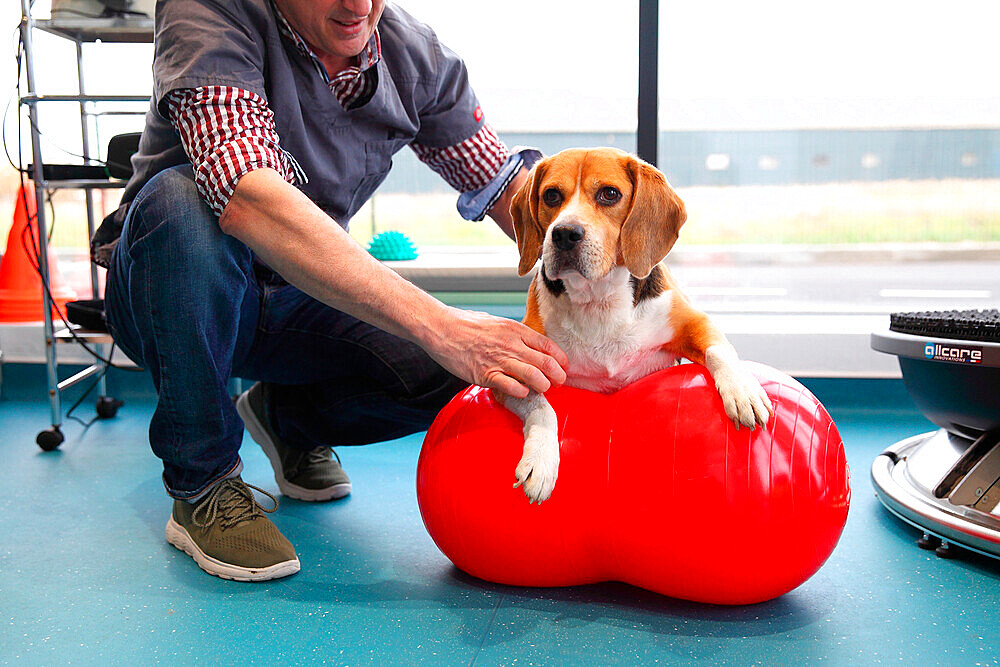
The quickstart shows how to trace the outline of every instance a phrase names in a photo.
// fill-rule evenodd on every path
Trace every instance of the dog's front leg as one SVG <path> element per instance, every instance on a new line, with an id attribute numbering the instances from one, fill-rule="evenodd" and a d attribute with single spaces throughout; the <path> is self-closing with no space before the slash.
<path id="1" fill-rule="evenodd" d="M 524 445 L 522 457 L 515 470 L 516 481 L 514 489 L 521 485 L 530 502 L 541 502 L 549 498 L 553 490 L 558 475 L 559 461 L 559 446 L 556 414 L 544 395 L 529 391 L 528 396 L 522 399 L 505 396 L 499 396 L 504 406 L 518 416 L 523 422 Z"/>
<path id="2" fill-rule="evenodd" d="M 774 411 L 769 398 L 756 378 L 743 367 L 734 348 L 727 342 L 713 344 L 705 351 L 705 365 L 714 379 L 728 417 L 738 426 L 742 425 L 753 428 L 758 424 L 764 426 Z"/>

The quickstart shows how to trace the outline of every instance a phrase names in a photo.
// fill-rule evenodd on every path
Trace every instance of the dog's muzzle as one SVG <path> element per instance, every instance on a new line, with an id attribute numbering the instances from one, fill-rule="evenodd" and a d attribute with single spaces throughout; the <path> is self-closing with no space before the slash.
<path id="1" fill-rule="evenodd" d="M 581 224 L 574 222 L 561 222 L 551 228 L 548 246 L 544 259 L 546 264 L 555 275 L 567 271 L 584 272 L 584 266 L 585 262 L 582 257 L 586 233 L 584 228 Z"/>
<path id="2" fill-rule="evenodd" d="M 553 227 L 552 234 L 552 240 L 557 249 L 563 252 L 568 252 L 574 250 L 580 243 L 584 239 L 585 233 L 583 226 L 577 223 L 561 223 Z"/>

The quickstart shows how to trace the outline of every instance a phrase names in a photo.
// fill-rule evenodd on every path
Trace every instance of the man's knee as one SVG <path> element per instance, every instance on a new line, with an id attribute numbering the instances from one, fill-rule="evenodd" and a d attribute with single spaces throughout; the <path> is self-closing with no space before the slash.
<path id="1" fill-rule="evenodd" d="M 201 197 L 188 164 L 160 171 L 142 188 L 131 205 L 125 224 L 121 243 L 131 258 L 149 257 L 159 261 L 170 262 L 172 269 L 196 271 L 218 267 L 226 257 L 242 264 L 249 261 L 251 256 L 248 248 L 238 240 L 223 233 L 218 225 L 218 218 Z"/>
<path id="2" fill-rule="evenodd" d="M 202 200 L 187 167 L 169 169 L 159 173 L 142 189 L 130 208 L 108 278 L 106 305 L 109 324 L 116 329 L 124 344 L 130 343 L 130 358 L 150 360 L 149 349 L 139 354 L 155 338 L 154 334 L 183 336 L 189 334 L 184 329 L 226 330 L 221 336 L 230 344 L 236 334 L 229 330 L 239 321 L 239 315 L 247 300 L 252 274 L 252 254 L 247 246 L 220 231 L 217 218 Z"/>

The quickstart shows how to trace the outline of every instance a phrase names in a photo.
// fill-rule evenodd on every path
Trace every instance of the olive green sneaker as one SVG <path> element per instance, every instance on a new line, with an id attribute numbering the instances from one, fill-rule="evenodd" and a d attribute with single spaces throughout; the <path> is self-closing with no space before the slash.
<path id="1" fill-rule="evenodd" d="M 340 464 L 339 458 L 331 447 L 318 447 L 308 451 L 284 445 L 272 429 L 266 408 L 269 390 L 267 383 L 257 382 L 237 399 L 236 408 L 252 438 L 260 445 L 272 465 L 276 482 L 282 494 L 295 499 L 306 501 L 325 501 L 342 498 L 351 493 L 352 487 L 350 479 Z"/>
<path id="2" fill-rule="evenodd" d="M 293 546 L 264 514 L 272 512 L 277 508 L 277 500 L 265 491 L 244 483 L 239 477 L 221 480 L 197 503 L 175 500 L 172 513 L 166 527 L 166 536 L 169 543 L 190 555 L 204 571 L 221 578 L 242 581 L 263 581 L 287 576 L 299 572 L 300 564 Z M 266 510 L 255 501 L 251 487 L 271 498 L 275 503 L 274 509 Z"/>

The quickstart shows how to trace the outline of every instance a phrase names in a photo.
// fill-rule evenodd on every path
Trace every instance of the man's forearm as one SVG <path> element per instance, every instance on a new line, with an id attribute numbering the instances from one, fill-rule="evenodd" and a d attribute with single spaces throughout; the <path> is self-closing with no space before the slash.
<path id="1" fill-rule="evenodd" d="M 334 221 L 272 169 L 259 169 L 241 177 L 219 220 L 223 231 L 245 243 L 265 262 L 289 282 L 320 301 L 397 336 L 415 342 L 448 371 L 465 380 L 516 397 L 524 397 L 530 390 L 541 393 L 566 379 L 562 366 L 569 364 L 563 352 L 546 337 L 513 320 L 446 306 L 375 260 Z"/>
<path id="2" fill-rule="evenodd" d="M 333 220 L 305 196 L 269 168 L 248 173 L 241 178 L 220 219 L 221 229 L 249 246 L 261 259 L 290 283 L 320 301 L 396 335 L 424 346 L 431 342 L 437 322 L 445 316 L 445 306 L 374 259 Z"/>

